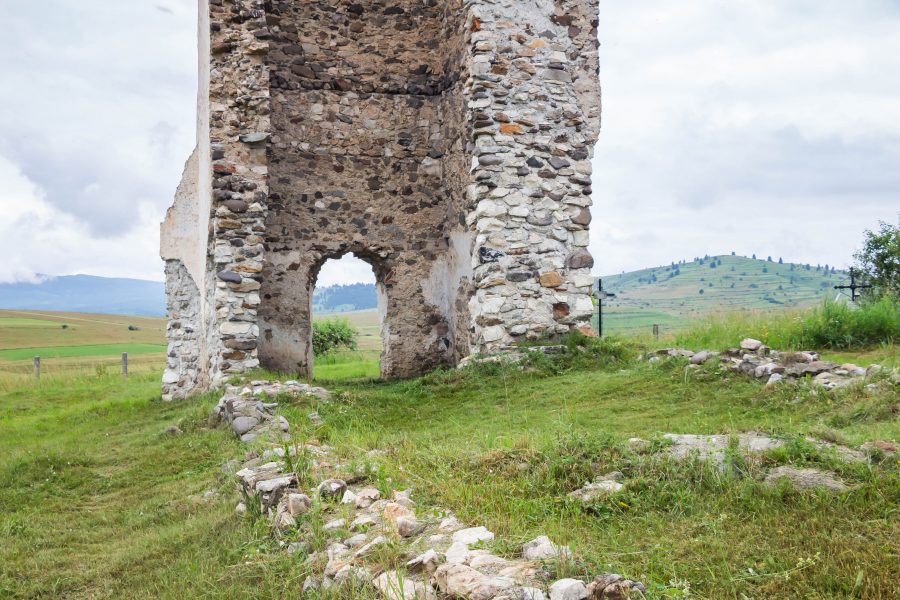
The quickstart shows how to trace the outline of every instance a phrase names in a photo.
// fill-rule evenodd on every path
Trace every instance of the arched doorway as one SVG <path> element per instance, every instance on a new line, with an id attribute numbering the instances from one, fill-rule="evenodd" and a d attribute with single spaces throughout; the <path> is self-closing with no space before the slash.
<path id="1" fill-rule="evenodd" d="M 339 258 L 326 259 L 315 278 L 311 300 L 313 328 L 313 363 L 310 369 L 317 379 L 339 379 L 369 377 L 379 377 L 381 373 L 381 356 L 385 345 L 382 336 L 382 325 L 387 299 L 383 289 L 377 283 L 375 272 L 369 263 L 349 253 Z M 352 330 L 352 339 L 346 338 Z"/>

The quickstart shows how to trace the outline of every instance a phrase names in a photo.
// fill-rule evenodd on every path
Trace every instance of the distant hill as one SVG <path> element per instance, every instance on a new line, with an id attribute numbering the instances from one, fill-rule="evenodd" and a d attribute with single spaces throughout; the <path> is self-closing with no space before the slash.
<path id="1" fill-rule="evenodd" d="M 377 300 L 375 286 L 371 284 L 356 283 L 347 285 L 336 285 L 315 289 L 313 297 L 313 311 L 321 313 L 346 312 L 372 309 L 377 308 Z"/>
<path id="2" fill-rule="evenodd" d="M 110 278 L 82 275 L 49 278 L 39 283 L 14 283 L 0 284 L 0 308 L 6 309 L 81 312 L 145 316 L 164 316 L 166 312 L 164 283 L 134 279 Z"/>
<path id="3" fill-rule="evenodd" d="M 801 307 L 816 304 L 826 297 L 835 297 L 833 287 L 846 279 L 848 273 L 824 266 L 779 263 L 777 257 L 773 260 L 724 255 L 706 257 L 622 274 L 602 277 L 604 291 L 616 294 L 616 298 L 604 301 L 605 324 L 609 330 L 639 329 L 657 324 L 673 327 L 711 313 L 750 309 L 760 310 L 784 307 Z"/>

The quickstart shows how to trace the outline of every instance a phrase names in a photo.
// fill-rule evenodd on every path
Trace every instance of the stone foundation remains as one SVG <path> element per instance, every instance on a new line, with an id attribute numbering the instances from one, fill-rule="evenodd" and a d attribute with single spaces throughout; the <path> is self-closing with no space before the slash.
<path id="1" fill-rule="evenodd" d="M 200 91 L 198 105 L 198 145 L 162 229 L 162 256 L 166 261 L 169 303 L 169 358 L 163 396 L 176 399 L 218 385 L 227 376 L 259 367 L 309 375 L 312 367 L 310 300 L 319 270 L 326 260 L 352 253 L 371 264 L 377 280 L 383 323 L 382 376 L 404 378 L 476 353 L 492 353 L 519 342 L 590 328 L 593 260 L 587 250 L 591 199 L 591 158 L 599 130 L 600 102 L 597 60 L 597 5 L 593 0 L 337 0 L 200 0 Z"/>

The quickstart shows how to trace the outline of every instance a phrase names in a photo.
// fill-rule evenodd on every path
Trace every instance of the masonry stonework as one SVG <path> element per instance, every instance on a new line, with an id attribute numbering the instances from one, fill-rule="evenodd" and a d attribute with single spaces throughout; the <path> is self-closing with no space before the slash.
<path id="1" fill-rule="evenodd" d="M 587 250 L 591 200 L 591 158 L 599 130 L 600 102 L 597 60 L 597 8 L 595 0 L 200 0 L 200 91 L 198 105 L 198 145 L 162 229 L 162 255 L 166 262 L 170 314 L 168 367 L 164 377 L 164 397 L 177 399 L 215 386 L 228 376 L 259 367 L 308 375 L 312 369 L 311 297 L 319 270 L 326 260 L 353 253 L 370 264 L 377 278 L 384 347 L 381 372 L 386 378 L 411 376 L 475 353 L 494 353 L 518 342 L 590 329 L 593 260 Z"/>

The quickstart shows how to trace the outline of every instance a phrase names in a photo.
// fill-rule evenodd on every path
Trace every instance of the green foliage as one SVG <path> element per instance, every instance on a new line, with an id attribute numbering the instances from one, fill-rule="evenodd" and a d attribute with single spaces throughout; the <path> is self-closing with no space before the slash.
<path id="1" fill-rule="evenodd" d="M 864 348 L 900 340 L 900 300 L 885 297 L 875 301 L 864 302 L 858 307 L 832 301 L 824 301 L 820 306 L 803 312 L 757 313 L 732 313 L 697 321 L 676 335 L 676 344 L 680 346 L 719 350 L 735 346 L 742 339 L 748 337 L 759 339 L 774 348 L 782 350 L 804 350 Z"/>
<path id="2" fill-rule="evenodd" d="M 313 321 L 313 350 L 315 356 L 324 356 L 337 350 L 355 350 L 357 346 L 356 338 L 359 332 L 346 319 L 335 318 Z"/>
<path id="3" fill-rule="evenodd" d="M 863 248 L 854 257 L 860 270 L 864 273 L 867 279 L 876 288 L 868 295 L 891 295 L 895 297 L 900 297 L 900 226 L 895 226 L 885 222 L 880 222 L 877 231 L 866 230 Z"/>
<path id="4" fill-rule="evenodd" d="M 792 332 L 795 338 L 794 347 L 826 348 L 832 349 L 860 348 L 900 340 L 900 299 L 886 296 L 876 301 L 864 302 L 859 308 L 843 303 L 827 302 L 806 314 L 800 322 L 800 330 Z"/>

